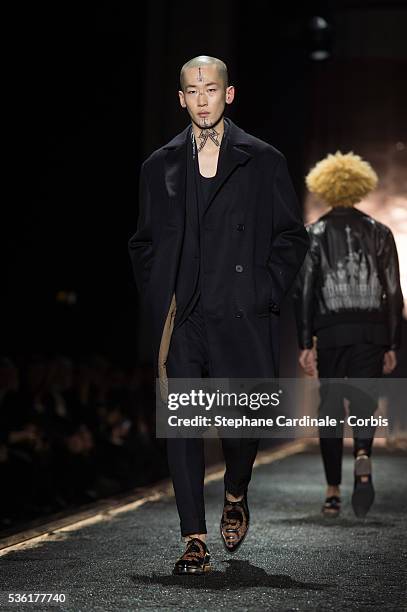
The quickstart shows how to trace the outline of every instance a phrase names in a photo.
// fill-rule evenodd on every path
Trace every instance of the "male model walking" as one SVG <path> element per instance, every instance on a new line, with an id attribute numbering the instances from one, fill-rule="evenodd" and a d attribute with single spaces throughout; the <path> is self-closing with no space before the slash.
<path id="1" fill-rule="evenodd" d="M 378 378 L 391 372 L 396 366 L 396 350 L 400 344 L 401 319 L 403 303 L 396 246 L 390 229 L 354 207 L 377 185 L 377 176 L 369 164 L 356 155 L 338 152 L 317 163 L 306 178 L 308 188 L 328 203 L 332 209 L 307 227 L 310 238 L 310 249 L 296 283 L 295 297 L 300 353 L 299 361 L 306 373 L 325 379 L 350 378 Z M 365 516 L 374 501 L 374 490 L 372 481 L 371 452 L 375 428 L 354 427 L 354 487 L 352 503 L 355 514 L 360 517 Z M 341 420 L 344 415 L 344 397 L 348 395 L 350 414 L 368 419 L 378 406 L 376 396 L 335 382 L 325 381 L 320 388 L 319 417 L 329 416 Z M 340 492 L 343 440 L 343 426 L 334 433 L 325 428 L 320 429 L 320 445 L 327 483 L 326 499 L 321 512 L 327 516 L 338 516 L 340 509 Z M 316 356 L 313 346 L 313 336 L 316 336 Z"/>
<path id="2" fill-rule="evenodd" d="M 309 240 L 283 155 L 272 146 L 248 134 L 224 116 L 225 105 L 233 102 L 235 90 L 229 83 L 226 65 L 216 57 L 200 56 L 186 63 L 181 69 L 179 98 L 181 106 L 187 109 L 191 123 L 168 144 L 154 152 L 142 165 L 140 177 L 139 217 L 137 231 L 129 241 L 129 251 L 138 288 L 146 302 L 152 318 L 154 358 L 164 400 L 167 392 L 168 379 L 209 377 L 224 378 L 275 377 L 279 371 L 278 326 L 280 304 L 293 282 L 306 254 Z M 168 458 L 180 520 L 181 532 L 187 543 L 185 552 L 175 565 L 174 572 L 180 574 L 201 573 L 210 569 L 204 501 L 204 451 L 202 439 L 167 439 Z M 221 520 L 221 535 L 228 551 L 233 552 L 243 541 L 249 525 L 247 491 L 257 450 L 258 439 L 222 439 L 226 467 L 224 509 Z"/>

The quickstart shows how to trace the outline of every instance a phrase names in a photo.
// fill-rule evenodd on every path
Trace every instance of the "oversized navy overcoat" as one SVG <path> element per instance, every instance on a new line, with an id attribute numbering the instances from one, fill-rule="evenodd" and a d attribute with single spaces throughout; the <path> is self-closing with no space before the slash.
<path id="1" fill-rule="evenodd" d="M 279 318 L 281 302 L 293 283 L 307 252 L 309 241 L 303 222 L 301 210 L 288 172 L 285 156 L 271 145 L 247 133 L 228 119 L 230 128 L 223 162 L 218 169 L 212 194 L 203 213 L 201 241 L 201 293 L 210 354 L 211 376 L 219 378 L 252 378 L 277 376 L 279 357 Z M 165 400 L 166 364 L 176 309 L 175 282 L 182 244 L 185 220 L 186 192 L 186 150 L 189 126 L 166 145 L 154 152 L 141 166 L 139 189 L 139 213 L 137 230 L 127 243 L 137 287 L 151 319 L 152 343 L 156 375 L 160 378 L 162 396 Z"/>

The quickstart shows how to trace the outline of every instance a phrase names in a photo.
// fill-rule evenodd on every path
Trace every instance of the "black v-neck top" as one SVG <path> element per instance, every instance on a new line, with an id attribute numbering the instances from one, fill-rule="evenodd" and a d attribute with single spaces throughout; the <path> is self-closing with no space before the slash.
<path id="1" fill-rule="evenodd" d="M 227 139 L 229 135 L 229 123 L 227 118 L 225 118 L 224 134 L 221 142 L 218 160 L 217 169 L 217 174 L 212 177 L 205 177 L 200 173 L 199 168 L 198 156 L 196 156 L 196 165 L 195 167 L 197 171 L 199 179 L 200 189 L 202 196 L 203 202 L 199 202 L 205 206 L 208 202 L 211 195 L 213 186 L 218 175 L 220 166 L 223 162 L 223 157 Z"/>
<path id="2" fill-rule="evenodd" d="M 202 192 L 205 204 L 207 203 L 210 196 L 211 188 L 216 177 L 216 175 L 213 177 L 204 177 L 204 176 L 200 174 L 200 179 Z"/>

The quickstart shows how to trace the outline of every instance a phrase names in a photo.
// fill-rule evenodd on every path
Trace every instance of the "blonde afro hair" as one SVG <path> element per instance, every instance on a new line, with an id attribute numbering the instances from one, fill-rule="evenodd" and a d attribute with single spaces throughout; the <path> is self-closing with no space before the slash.
<path id="1" fill-rule="evenodd" d="M 352 206 L 360 201 L 377 186 L 378 179 L 377 175 L 369 163 L 361 159 L 361 157 L 350 152 L 345 155 L 338 151 L 334 154 L 330 154 L 324 159 L 318 162 L 310 171 L 306 177 L 306 183 L 309 191 L 319 196 L 331 206 Z"/>

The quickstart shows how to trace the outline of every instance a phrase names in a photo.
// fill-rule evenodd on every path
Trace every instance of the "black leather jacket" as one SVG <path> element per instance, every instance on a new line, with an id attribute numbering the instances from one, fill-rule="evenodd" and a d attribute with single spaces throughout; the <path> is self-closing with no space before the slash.
<path id="1" fill-rule="evenodd" d="M 401 291 L 397 250 L 391 230 L 368 215 L 353 207 L 336 207 L 315 222 L 306 227 L 310 238 L 310 248 L 296 282 L 294 293 L 299 344 L 300 348 L 311 348 L 313 344 L 313 336 L 323 329 L 333 325 L 378 323 L 387 326 L 389 344 L 389 349 L 399 349 L 403 300 Z"/>

